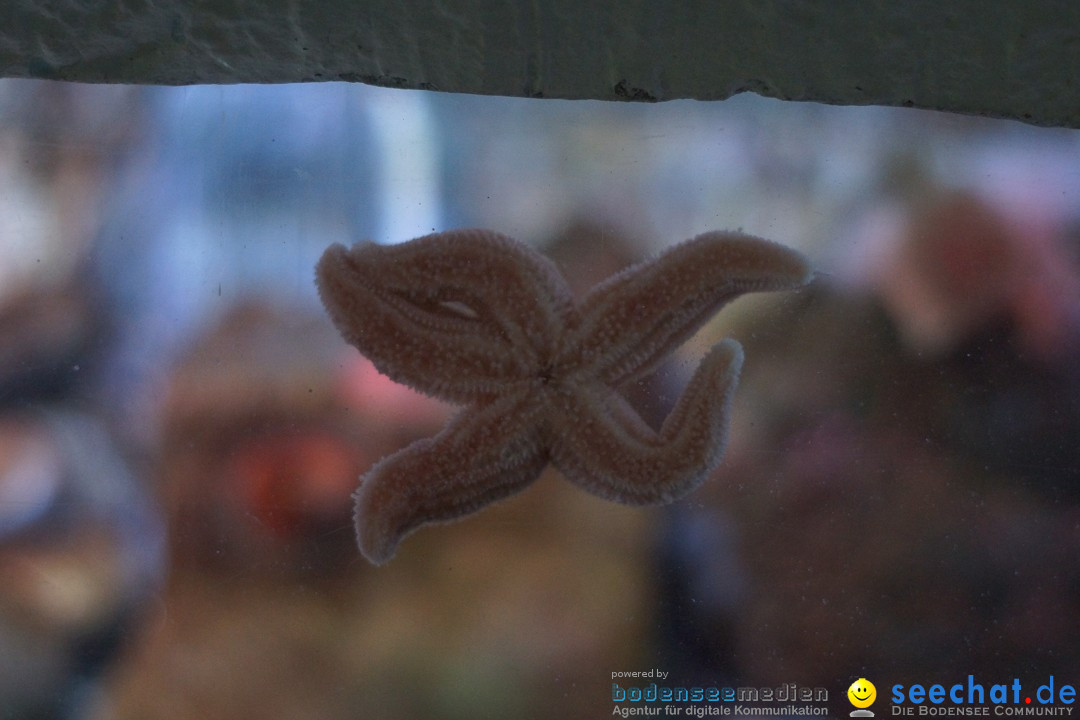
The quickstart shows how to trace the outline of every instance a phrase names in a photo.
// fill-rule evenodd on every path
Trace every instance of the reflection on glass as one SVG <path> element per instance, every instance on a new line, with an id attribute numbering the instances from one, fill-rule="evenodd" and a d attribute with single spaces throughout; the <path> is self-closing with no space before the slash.
<path id="1" fill-rule="evenodd" d="M 615 674 L 660 669 L 670 686 L 826 688 L 832 715 L 850 712 L 845 690 L 859 677 L 877 684 L 876 715 L 887 713 L 891 685 L 964 680 L 1074 683 L 1080 671 L 1080 449 L 1080 132 L 907 110 L 787 104 L 744 95 L 722 103 L 613 104 L 454 96 L 343 85 L 164 88 L 97 87 L 11 80 L 0 82 L 0 705 L 10 717 L 552 718 L 612 715 L 612 688 L 659 681 Z M 651 378 L 622 389 L 644 418 L 658 426 L 709 346 L 730 335 L 746 352 L 726 461 L 698 493 L 666 508 L 625 508 L 596 499 L 555 478 L 463 522 L 418 531 L 385 568 L 373 568 L 356 554 L 350 496 L 358 476 L 382 456 L 438 429 L 453 410 L 391 383 L 337 336 L 315 297 L 313 264 L 331 242 L 399 242 L 437 229 L 486 226 L 527 241 L 554 259 L 577 292 L 636 260 L 708 229 L 738 229 L 802 249 L 819 269 L 814 286 L 795 294 L 738 301 Z"/>

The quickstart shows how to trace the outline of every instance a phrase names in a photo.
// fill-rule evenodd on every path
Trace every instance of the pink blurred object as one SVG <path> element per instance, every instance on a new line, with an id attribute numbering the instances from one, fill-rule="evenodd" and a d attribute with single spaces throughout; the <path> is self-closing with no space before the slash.
<path id="1" fill-rule="evenodd" d="M 1010 216 L 990 205 L 988 201 L 964 191 L 943 195 L 914 213 L 875 279 L 885 304 L 899 327 L 904 341 L 914 352 L 934 357 L 944 355 L 996 322 L 1007 321 L 1015 334 L 1021 351 L 1048 362 L 1060 359 L 1073 348 L 1080 319 L 1080 278 L 1051 223 L 1037 217 Z"/>
<path id="2" fill-rule="evenodd" d="M 403 385 L 396 383 L 380 373 L 368 359 L 350 348 L 343 354 L 337 386 L 344 401 L 374 419 L 387 424 L 402 425 L 410 428 L 440 425 L 452 411 L 452 406 L 426 396 Z"/>

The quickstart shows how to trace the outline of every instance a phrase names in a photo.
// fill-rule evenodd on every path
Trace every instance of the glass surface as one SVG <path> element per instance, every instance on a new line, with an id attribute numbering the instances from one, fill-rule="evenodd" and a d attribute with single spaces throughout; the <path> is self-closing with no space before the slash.
<path id="1" fill-rule="evenodd" d="M 755 708 L 783 716 L 846 716 L 860 707 L 847 690 L 859 678 L 875 683 L 877 717 L 932 707 L 1065 708 L 1080 674 L 1080 132 L 912 110 L 786 103 L 744 94 L 721 103 L 612 104 L 449 95 L 345 85 L 143 88 L 0 80 L 0 718 L 591 718 L 644 709 L 682 718 Z M 454 409 L 387 380 L 337 334 L 317 299 L 313 266 L 331 243 L 393 243 L 456 227 L 491 227 L 552 256 L 577 294 L 629 264 L 706 230 L 741 230 L 802 250 L 818 271 L 808 289 L 743 298 L 726 307 L 656 373 L 624 394 L 658 426 L 710 345 L 730 336 L 746 351 L 724 462 L 700 490 L 669 506 L 627 507 L 588 495 L 550 471 L 524 492 L 456 523 L 421 528 L 385 567 L 373 567 L 356 552 L 350 493 L 376 460 L 440 429 Z M 770 698 L 647 701 L 649 689 L 779 688 Z"/>

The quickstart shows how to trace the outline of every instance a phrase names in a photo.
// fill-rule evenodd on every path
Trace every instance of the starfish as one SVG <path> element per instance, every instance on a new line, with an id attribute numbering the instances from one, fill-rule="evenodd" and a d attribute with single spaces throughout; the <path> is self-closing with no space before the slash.
<path id="1" fill-rule="evenodd" d="M 354 497 L 357 540 L 362 555 L 378 566 L 391 559 L 403 538 L 424 524 L 456 519 L 527 488 L 550 462 L 572 483 L 600 497 L 631 505 L 668 503 L 692 492 L 719 463 L 726 440 L 731 402 L 743 358 L 740 344 L 727 338 L 708 351 L 658 432 L 646 424 L 617 389 L 651 372 L 722 306 L 742 293 L 794 289 L 808 283 L 813 273 L 803 255 L 780 245 L 741 233 L 713 232 L 700 235 L 608 278 L 576 301 L 553 262 L 524 244 L 487 230 L 457 230 L 433 234 L 391 247 L 362 242 L 348 249 L 338 243 L 326 249 L 315 270 L 320 297 L 337 329 L 388 377 L 429 395 L 464 406 L 437 435 L 416 442 L 376 463 L 362 478 Z"/>

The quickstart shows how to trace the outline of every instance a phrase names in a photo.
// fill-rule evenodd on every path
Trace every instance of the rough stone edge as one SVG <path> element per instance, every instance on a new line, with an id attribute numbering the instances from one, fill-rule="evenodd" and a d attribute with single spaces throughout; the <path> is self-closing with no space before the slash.
<path id="1" fill-rule="evenodd" d="M 1034 124 L 1080 127 L 1080 4 L 1066 0 L 1030 0 L 1022 3 L 913 0 L 901 4 L 860 0 L 766 0 L 658 2 L 650 0 L 552 0 L 542 3 L 461 2 L 441 4 L 387 0 L 326 2 L 318 0 L 232 0 L 207 3 L 173 0 L 121 5 L 73 0 L 13 0 L 0 14 L 0 76 L 41 78 L 92 83 L 210 84 L 339 81 L 474 94 L 625 101 L 720 100 L 745 90 L 780 99 L 840 104 L 905 106 L 1015 119 Z"/>

